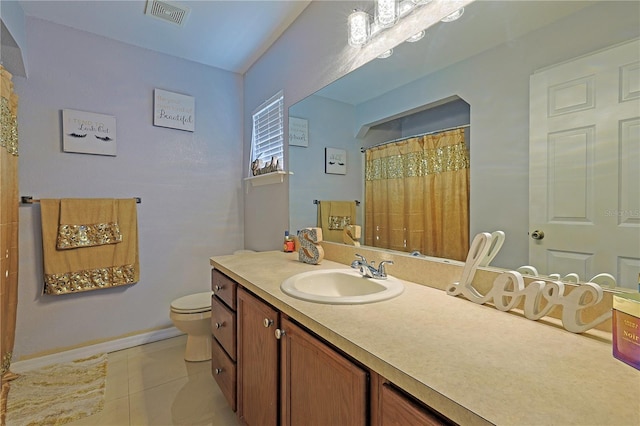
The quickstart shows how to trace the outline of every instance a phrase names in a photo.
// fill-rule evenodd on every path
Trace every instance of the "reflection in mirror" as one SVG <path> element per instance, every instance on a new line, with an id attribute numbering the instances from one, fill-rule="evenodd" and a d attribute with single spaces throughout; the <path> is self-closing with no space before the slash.
<path id="1" fill-rule="evenodd" d="M 430 256 L 462 260 L 466 258 L 469 245 L 469 156 L 465 141 L 465 131 L 463 126 L 435 132 L 420 132 L 413 136 L 406 137 L 365 148 L 365 244 L 371 246 L 410 252 L 419 252 Z"/>
<path id="2" fill-rule="evenodd" d="M 361 148 L 415 134 L 469 124 L 465 130 L 470 156 L 469 235 L 503 229 L 507 239 L 491 265 L 511 269 L 526 266 L 542 275 L 552 274 L 586 281 L 603 272 L 614 277 L 619 288 L 637 289 L 640 270 L 640 165 L 639 135 L 640 129 L 639 52 L 627 59 L 625 72 L 627 92 L 624 105 L 632 105 L 631 115 L 613 117 L 620 134 L 604 136 L 596 134 L 592 139 L 564 138 L 575 148 L 584 143 L 591 147 L 582 153 L 599 153 L 605 137 L 612 140 L 617 170 L 608 173 L 618 177 L 626 192 L 609 198 L 607 211 L 626 214 L 624 220 L 615 218 L 626 233 L 626 247 L 619 241 L 608 241 L 605 247 L 580 250 L 565 245 L 565 241 L 592 232 L 591 224 L 606 213 L 599 208 L 590 210 L 587 218 L 570 220 L 584 226 L 562 241 L 555 241 L 538 263 L 530 261 L 531 248 L 551 244 L 555 230 L 530 227 L 530 209 L 546 211 L 535 198 L 530 205 L 530 179 L 539 172 L 530 161 L 530 139 L 535 129 L 529 127 L 532 111 L 530 82 L 533 76 L 568 61 L 640 38 L 640 2 L 618 1 L 516 1 L 483 1 L 469 4 L 459 21 L 430 27 L 425 37 L 417 43 L 404 43 L 396 47 L 392 58 L 374 60 L 291 107 L 288 115 L 308 120 L 309 147 L 289 147 L 289 167 L 294 173 L 290 180 L 290 225 L 293 230 L 316 225 L 317 209 L 312 200 L 362 200 L 356 212 L 356 223 L 363 226 L 363 235 L 367 233 L 364 175 L 364 157 Z M 345 149 L 349 167 L 346 175 L 324 174 L 324 151 L 326 147 Z M 573 163 L 560 157 L 564 177 L 568 180 Z M 456 106 L 466 106 L 468 116 L 455 123 Z M 607 64 L 593 63 L 582 68 L 587 76 Z M 607 254 L 607 264 L 593 261 L 596 250 Z M 421 115 L 419 124 L 403 129 L 401 125 Z M 569 101 L 576 96 L 575 90 L 558 91 Z M 535 240 L 529 234 L 536 230 L 545 232 L 545 239 Z M 541 173 L 553 180 L 553 168 L 546 167 Z M 609 90 L 615 100 L 620 98 L 620 89 Z M 594 180 L 585 183 L 588 192 L 594 188 Z M 573 170 L 589 175 L 591 168 Z M 572 116 L 565 115 L 560 121 L 569 122 Z M 565 265 L 555 260 L 562 258 L 568 261 Z M 555 140 L 545 135 L 544 140 Z"/>

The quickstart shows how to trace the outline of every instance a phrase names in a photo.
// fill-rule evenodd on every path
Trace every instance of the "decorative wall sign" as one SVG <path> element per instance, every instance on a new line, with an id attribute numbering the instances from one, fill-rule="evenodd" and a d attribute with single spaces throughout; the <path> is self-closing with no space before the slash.
<path id="1" fill-rule="evenodd" d="M 330 174 L 338 174 L 345 175 L 347 171 L 347 155 L 346 150 L 342 149 L 335 148 L 331 148 L 327 147 L 325 150 L 325 173 Z"/>
<path id="2" fill-rule="evenodd" d="M 63 147 L 63 151 L 69 152 L 116 156 L 116 120 L 114 116 L 99 114 L 88 112 L 66 109 L 62 109 Z"/>
<path id="3" fill-rule="evenodd" d="M 308 147 L 308 121 L 305 119 L 293 117 L 289 117 L 289 146 L 295 146 Z"/>
<path id="4" fill-rule="evenodd" d="M 562 315 L 561 319 L 564 329 L 574 333 L 582 333 L 611 318 L 612 312 L 608 311 L 588 323 L 583 322 L 581 315 L 582 310 L 596 305 L 602 301 L 603 297 L 602 288 L 596 284 L 586 283 L 580 285 L 565 295 L 565 284 L 560 281 L 546 282 L 541 280 L 532 282 L 525 286 L 522 275 L 516 271 L 508 271 L 501 274 L 494 280 L 493 286 L 487 294 L 483 295 L 472 285 L 472 280 L 479 265 L 484 258 L 491 245 L 492 234 L 486 233 L 480 233 L 473 239 L 460 281 L 453 284 L 447 288 L 447 294 L 454 296 L 462 295 L 474 303 L 481 304 L 492 302 L 497 310 L 508 311 L 517 306 L 522 300 L 524 316 L 531 320 L 539 320 L 558 305 L 562 306 Z"/>
<path id="5" fill-rule="evenodd" d="M 155 126 L 171 128 L 193 132 L 195 129 L 195 101 L 194 97 L 166 91 L 159 89 L 154 89 L 154 119 L 153 123 Z"/>

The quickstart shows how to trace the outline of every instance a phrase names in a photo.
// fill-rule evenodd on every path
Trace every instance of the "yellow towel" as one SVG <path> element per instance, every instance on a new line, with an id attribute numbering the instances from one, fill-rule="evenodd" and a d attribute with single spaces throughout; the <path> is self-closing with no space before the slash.
<path id="1" fill-rule="evenodd" d="M 317 226 L 322 228 L 324 241 L 343 242 L 343 230 L 345 226 L 356 224 L 356 205 L 355 201 L 318 201 L 318 219 Z"/>
<path id="2" fill-rule="evenodd" d="M 119 231 L 122 237 L 118 244 L 107 244 L 61 250 L 57 248 L 58 229 L 60 222 L 61 200 L 53 199 L 41 199 L 41 209 L 44 271 L 44 294 L 67 294 L 131 284 L 139 281 L 139 265 L 136 203 L 134 199 L 125 199 L 115 200 Z M 84 209 L 81 204 L 76 206 L 75 214 L 79 215 Z M 86 211 L 93 212 L 91 207 Z M 93 200 L 84 200 L 88 203 Z"/>
<path id="3" fill-rule="evenodd" d="M 81 247 L 87 247 L 106 244 L 115 244 L 123 241 L 119 228 L 117 211 L 118 201 L 114 199 L 61 199 L 60 204 L 60 213 L 56 248 L 61 249 L 69 249 Z"/>

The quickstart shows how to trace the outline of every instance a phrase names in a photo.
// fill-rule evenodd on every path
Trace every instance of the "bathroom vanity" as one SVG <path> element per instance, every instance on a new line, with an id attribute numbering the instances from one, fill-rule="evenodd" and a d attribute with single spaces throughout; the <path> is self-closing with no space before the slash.
<path id="1" fill-rule="evenodd" d="M 640 424 L 640 402 L 634 389 L 640 388 L 640 372 L 613 358 L 610 332 L 594 329 L 582 334 L 574 334 L 562 329 L 553 318 L 532 322 L 515 312 L 500 312 L 489 306 L 475 304 L 430 286 L 404 281 L 404 292 L 393 299 L 368 304 L 342 305 L 315 303 L 290 297 L 281 291 L 280 284 L 292 275 L 313 270 L 350 268 L 344 264 L 325 259 L 319 266 L 297 262 L 297 254 L 274 251 L 211 257 L 214 298 L 212 306 L 213 375 L 241 421 L 249 425 L 298 424 L 307 419 L 334 424 L 445 424 L 449 421 L 460 424 Z M 418 269 L 429 260 L 412 259 Z M 220 309 L 231 317 L 215 320 Z M 454 274 L 461 265 L 446 265 Z M 444 273 L 442 288 L 452 279 Z M 220 337 L 220 329 L 224 329 L 232 337 Z M 394 265 L 388 268 L 389 275 L 394 276 Z"/>
<path id="2" fill-rule="evenodd" d="M 304 424 L 311 418 L 318 424 L 367 425 L 369 418 L 380 418 L 380 424 L 392 424 L 382 418 L 410 420 L 408 424 L 433 425 L 447 424 L 446 420 L 402 392 L 356 361 L 296 323 L 287 315 L 278 311 L 214 268 L 212 274 L 212 287 L 214 294 L 212 301 L 212 333 L 214 337 L 212 352 L 212 373 L 230 405 L 242 422 L 251 425 L 277 425 L 279 416 L 282 424 Z M 340 407 L 333 410 L 327 410 L 327 407 Z M 237 317 L 237 331 L 233 321 Z M 237 294 L 237 299 L 227 297 Z"/>

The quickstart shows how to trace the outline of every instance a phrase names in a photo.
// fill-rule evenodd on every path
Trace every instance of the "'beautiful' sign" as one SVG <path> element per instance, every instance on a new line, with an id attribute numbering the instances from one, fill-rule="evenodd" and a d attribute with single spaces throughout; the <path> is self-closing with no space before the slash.
<path id="1" fill-rule="evenodd" d="M 195 128 L 195 100 L 193 97 L 158 89 L 154 89 L 154 120 L 153 125 L 161 127 L 165 127 L 194 132 Z"/>

